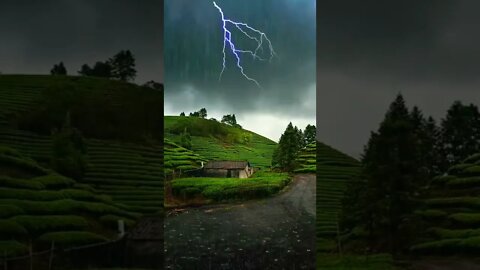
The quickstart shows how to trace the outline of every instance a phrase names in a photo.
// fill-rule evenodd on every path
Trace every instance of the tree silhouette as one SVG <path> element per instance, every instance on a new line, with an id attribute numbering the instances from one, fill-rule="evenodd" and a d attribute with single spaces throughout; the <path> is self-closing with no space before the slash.
<path id="1" fill-rule="evenodd" d="M 123 81 L 131 81 L 135 79 L 136 75 L 135 63 L 135 59 L 132 53 L 128 50 L 122 50 L 114 56 L 108 61 L 112 67 L 112 71 L 113 77 Z"/>
<path id="2" fill-rule="evenodd" d="M 53 75 L 67 75 L 67 71 L 62 61 L 57 65 L 56 63 L 53 67 L 50 72 L 52 76 Z"/>

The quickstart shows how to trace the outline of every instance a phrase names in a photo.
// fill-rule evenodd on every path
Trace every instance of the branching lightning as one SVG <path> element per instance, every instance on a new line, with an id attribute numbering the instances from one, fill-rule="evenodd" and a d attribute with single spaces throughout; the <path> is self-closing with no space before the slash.
<path id="1" fill-rule="evenodd" d="M 265 61 L 267 60 L 257 55 L 259 51 L 263 51 L 263 46 L 264 40 L 267 42 L 270 53 L 269 62 L 276 54 L 271 43 L 266 34 L 252 27 L 245 23 L 237 22 L 225 18 L 224 13 L 214 0 L 213 4 L 218 10 L 220 12 L 223 26 L 223 31 L 224 37 L 222 54 L 223 52 L 223 64 L 222 69 L 219 76 L 219 80 L 221 80 L 224 71 L 226 67 L 226 54 L 227 44 L 236 59 L 237 66 L 244 77 L 248 80 L 254 82 L 257 86 L 261 88 L 261 87 L 257 80 L 250 77 L 244 72 L 244 68 L 241 64 L 241 59 L 239 54 L 241 53 L 250 55 L 255 60 Z M 237 49 L 232 39 L 232 35 L 231 31 L 227 27 L 228 25 L 232 25 L 245 35 L 248 38 L 257 42 L 257 46 L 254 51 L 250 50 L 243 50 Z M 255 35 L 248 34 L 248 31 L 255 33 Z"/>

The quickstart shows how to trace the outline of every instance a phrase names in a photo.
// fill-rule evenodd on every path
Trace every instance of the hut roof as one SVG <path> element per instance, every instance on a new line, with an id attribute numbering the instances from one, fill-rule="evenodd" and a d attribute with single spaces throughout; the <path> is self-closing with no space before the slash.
<path id="1" fill-rule="evenodd" d="M 250 166 L 249 162 L 247 161 L 209 161 L 205 166 L 204 168 L 209 169 L 243 169 L 248 166 Z"/>

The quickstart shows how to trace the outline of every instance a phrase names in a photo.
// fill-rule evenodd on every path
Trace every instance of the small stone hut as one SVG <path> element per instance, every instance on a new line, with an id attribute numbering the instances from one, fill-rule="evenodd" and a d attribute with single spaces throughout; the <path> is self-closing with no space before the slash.
<path id="1" fill-rule="evenodd" d="M 210 161 L 204 166 L 203 171 L 204 176 L 216 177 L 229 178 L 246 178 L 250 177 L 253 173 L 253 169 L 248 161 Z"/>

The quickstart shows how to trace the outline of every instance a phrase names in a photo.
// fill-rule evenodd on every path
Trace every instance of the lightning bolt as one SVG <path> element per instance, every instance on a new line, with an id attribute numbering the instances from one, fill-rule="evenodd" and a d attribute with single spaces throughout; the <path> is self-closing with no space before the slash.
<path id="1" fill-rule="evenodd" d="M 269 62 L 276 54 L 271 43 L 266 34 L 252 27 L 245 23 L 240 22 L 236 22 L 225 18 L 223 11 L 216 3 L 214 0 L 213 2 L 214 5 L 218 10 L 221 15 L 223 31 L 224 36 L 222 54 L 223 52 L 223 62 L 222 69 L 219 76 L 219 81 L 221 80 L 223 73 L 226 68 L 226 50 L 228 46 L 234 55 L 236 59 L 236 63 L 242 75 L 248 80 L 253 82 L 260 88 L 262 88 L 258 81 L 250 77 L 244 72 L 244 68 L 241 64 L 241 59 L 239 53 L 251 55 L 254 60 L 267 61 L 258 55 L 259 50 L 263 52 L 263 46 L 264 40 L 267 42 L 270 53 Z M 232 40 L 232 33 L 228 30 L 227 26 L 228 24 L 233 26 L 241 32 L 248 38 L 257 42 L 257 46 L 254 51 L 250 50 L 243 50 L 237 49 L 235 45 Z M 247 30 L 256 34 L 256 36 L 249 34 Z"/>

